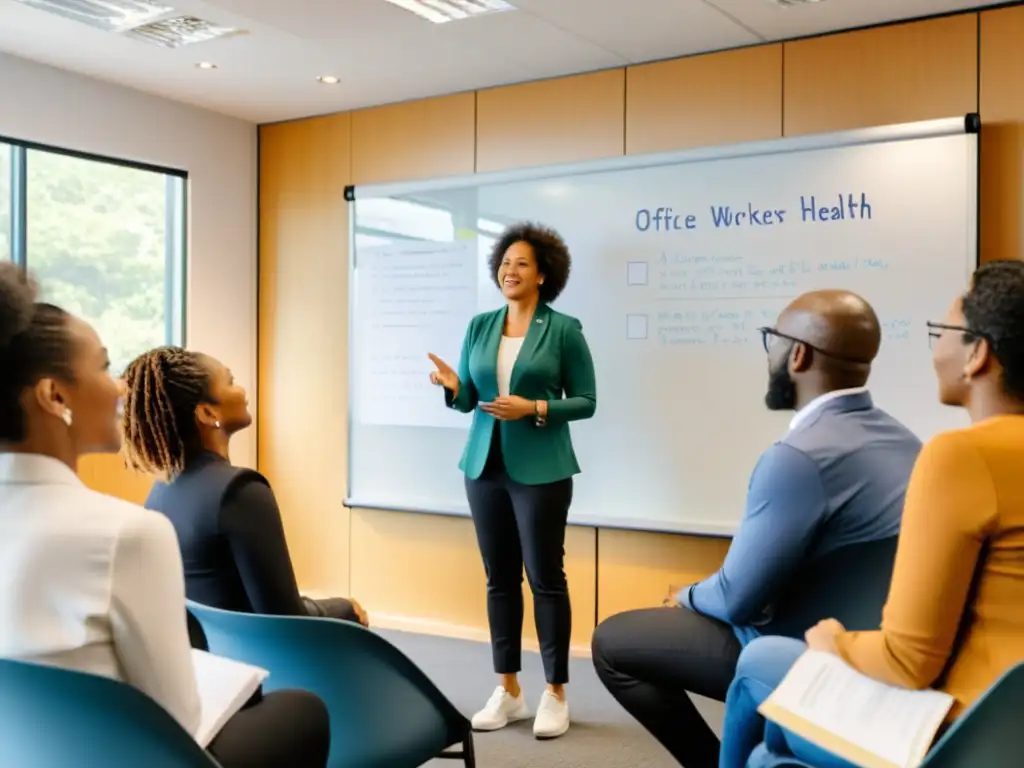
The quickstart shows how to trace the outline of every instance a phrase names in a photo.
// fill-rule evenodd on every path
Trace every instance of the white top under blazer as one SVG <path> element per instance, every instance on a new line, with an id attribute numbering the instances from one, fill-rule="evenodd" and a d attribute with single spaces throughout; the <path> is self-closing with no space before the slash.
<path id="1" fill-rule="evenodd" d="M 201 711 L 187 630 L 183 565 L 174 529 L 166 518 L 138 506 L 88 489 L 71 469 L 55 459 L 33 454 L 0 453 L 0 656 L 102 675 L 129 683 L 162 705 L 191 734 L 197 733 Z"/>
<path id="2" fill-rule="evenodd" d="M 503 335 L 500 340 L 496 365 L 496 372 L 499 396 L 506 397 L 510 395 L 510 388 L 512 371 L 522 348 L 525 337 L 511 337 Z"/>

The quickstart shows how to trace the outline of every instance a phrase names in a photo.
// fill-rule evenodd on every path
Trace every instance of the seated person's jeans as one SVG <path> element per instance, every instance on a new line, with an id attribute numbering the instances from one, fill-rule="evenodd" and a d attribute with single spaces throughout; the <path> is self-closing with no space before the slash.
<path id="1" fill-rule="evenodd" d="M 852 764 L 800 738 L 771 722 L 766 722 L 756 709 L 778 685 L 806 649 L 806 644 L 801 641 L 780 637 L 761 637 L 746 646 L 739 658 L 736 675 L 728 691 L 719 766 L 723 768 L 771 768 L 775 766 L 805 765 L 809 768 L 856 768 Z"/>

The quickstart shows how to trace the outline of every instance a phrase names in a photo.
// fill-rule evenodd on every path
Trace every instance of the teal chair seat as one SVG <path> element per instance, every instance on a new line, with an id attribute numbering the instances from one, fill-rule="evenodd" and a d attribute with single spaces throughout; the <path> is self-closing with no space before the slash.
<path id="1" fill-rule="evenodd" d="M 790 578 L 788 590 L 779 598 L 773 618 L 759 629 L 762 634 L 784 636 L 802 640 L 806 631 L 823 619 L 836 618 L 850 631 L 873 630 L 880 626 L 883 607 L 887 599 L 899 537 L 895 537 L 847 545 L 831 552 L 805 566 Z"/>
<path id="2" fill-rule="evenodd" d="M 0 659 L 0 765 L 21 768 L 54 768 L 60 766 L 144 766 L 148 768 L 217 768 L 218 764 L 160 705 L 132 686 L 103 677 L 27 662 Z"/>
<path id="3" fill-rule="evenodd" d="M 414 768 L 436 757 L 461 759 L 470 768 L 476 766 L 470 724 L 416 665 L 389 641 L 356 623 L 321 618 L 259 615 L 223 611 L 189 601 L 188 610 L 200 625 L 210 652 L 255 665 L 271 671 L 263 689 L 299 688 L 318 694 L 328 707 L 331 724 L 331 768 Z"/>

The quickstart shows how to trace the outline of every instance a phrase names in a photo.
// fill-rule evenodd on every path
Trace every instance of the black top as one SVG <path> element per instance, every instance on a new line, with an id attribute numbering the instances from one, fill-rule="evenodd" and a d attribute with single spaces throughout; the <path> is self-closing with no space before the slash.
<path id="1" fill-rule="evenodd" d="M 308 615 L 298 589 L 277 503 L 267 480 L 256 471 L 235 467 L 215 454 L 206 453 L 189 464 L 186 470 L 171 483 L 156 482 L 144 506 L 163 514 L 172 522 L 178 537 L 184 565 L 187 598 L 198 603 L 230 611 L 282 615 Z"/>

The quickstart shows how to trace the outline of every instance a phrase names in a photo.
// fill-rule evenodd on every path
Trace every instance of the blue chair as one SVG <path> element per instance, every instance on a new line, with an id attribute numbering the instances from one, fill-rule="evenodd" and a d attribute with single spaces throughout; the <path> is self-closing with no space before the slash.
<path id="1" fill-rule="evenodd" d="M 848 545 L 835 550 L 808 564 L 789 580 L 789 590 L 779 599 L 772 621 L 760 628 L 761 633 L 802 639 L 807 630 L 823 619 L 836 618 L 850 631 L 878 630 L 884 605 L 888 596 L 898 539 L 894 537 Z"/>
<path id="2" fill-rule="evenodd" d="M 126 765 L 150 768 L 217 768 L 218 764 L 160 705 L 132 686 L 104 677 L 15 660 L 0 660 L 0 765 L 22 768 L 51 768 L 55 766 L 103 766 Z"/>
<path id="3" fill-rule="evenodd" d="M 330 768 L 357 766 L 361 768 L 414 768 L 436 757 L 462 759 L 468 768 L 476 767 L 471 725 L 413 662 L 383 637 L 355 623 L 323 618 L 257 615 L 224 611 L 188 601 L 188 610 L 201 626 L 210 652 L 268 669 L 271 673 L 263 688 L 268 691 L 284 688 L 303 689 L 318 694 L 329 708 L 331 727 Z"/>
<path id="4" fill-rule="evenodd" d="M 1024 736 L 1020 731 L 1020 714 L 1024 709 L 1024 661 L 1004 673 L 953 725 L 935 744 L 922 764 L 922 768 L 960 768 L 964 766 L 977 766 L 981 768 L 1016 768 L 1021 765 L 1024 748 Z"/>

